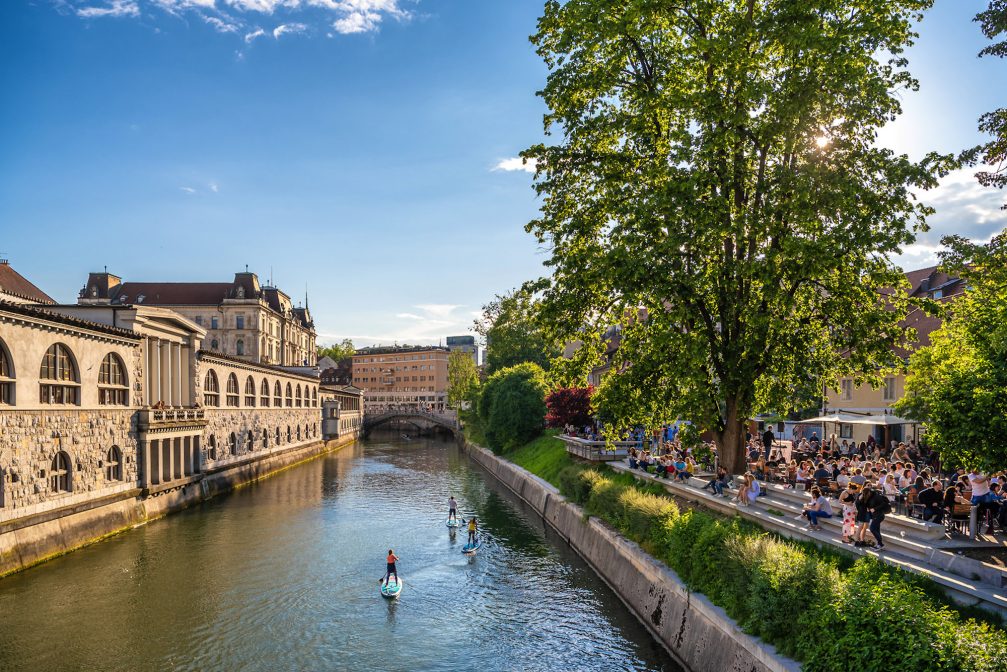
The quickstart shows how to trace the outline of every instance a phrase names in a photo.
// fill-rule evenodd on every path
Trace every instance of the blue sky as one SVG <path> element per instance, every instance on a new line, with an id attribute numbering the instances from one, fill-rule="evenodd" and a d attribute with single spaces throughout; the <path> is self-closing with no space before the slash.
<path id="1" fill-rule="evenodd" d="M 522 227 L 538 210 L 529 175 L 507 160 L 541 138 L 542 104 L 535 96 L 547 73 L 527 40 L 542 9 L 542 0 L 3 0 L 0 11 L 0 250 L 18 270 L 60 301 L 72 302 L 90 271 L 105 267 L 129 280 L 223 281 L 247 266 L 300 300 L 307 288 L 321 343 L 350 336 L 360 345 L 393 342 L 436 342 L 443 336 L 465 333 L 481 303 L 539 273 L 545 255 Z M 910 57 L 922 91 L 904 96 L 906 114 L 881 134 L 880 142 L 916 157 L 930 149 L 953 151 L 978 141 L 974 122 L 980 113 L 1006 103 L 1007 62 L 974 58 L 984 41 L 970 18 L 986 3 L 972 0 L 938 0 Z M 1007 225 L 1000 193 L 983 191 L 965 171 L 924 197 L 938 208 L 932 227 L 901 259 L 907 268 L 932 263 L 940 236 L 954 231 L 982 239 Z"/>

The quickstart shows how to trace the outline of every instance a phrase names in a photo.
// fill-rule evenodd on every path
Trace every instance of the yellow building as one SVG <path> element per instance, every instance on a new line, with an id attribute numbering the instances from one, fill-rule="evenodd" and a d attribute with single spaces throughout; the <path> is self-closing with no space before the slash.
<path id="1" fill-rule="evenodd" d="M 876 389 L 868 385 L 856 385 L 851 377 L 840 379 L 838 388 L 827 390 L 826 404 L 822 414 L 881 415 L 894 415 L 891 406 L 905 394 L 905 374 L 901 372 L 884 378 L 881 386 Z M 934 266 L 905 273 L 911 285 L 909 296 L 916 298 L 928 297 L 941 302 L 951 301 L 965 291 L 965 283 L 961 278 L 948 275 Z M 865 441 L 872 433 L 878 442 L 921 440 L 922 429 L 919 424 L 876 426 L 848 423 L 825 426 L 826 437 L 834 432 L 839 440 L 845 439 L 857 442 Z M 940 320 L 915 309 L 907 317 L 905 324 L 917 330 L 917 344 L 909 351 L 900 350 L 899 354 L 905 359 L 917 348 L 930 344 L 930 334 L 941 326 Z"/>

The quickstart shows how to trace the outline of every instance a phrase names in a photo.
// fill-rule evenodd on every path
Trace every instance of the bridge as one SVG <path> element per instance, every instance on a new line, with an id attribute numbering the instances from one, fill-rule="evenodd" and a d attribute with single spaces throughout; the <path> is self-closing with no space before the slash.
<path id="1" fill-rule="evenodd" d="M 366 436 L 373 429 L 384 424 L 395 423 L 406 423 L 412 425 L 418 429 L 428 429 L 439 427 L 449 431 L 456 436 L 460 428 L 456 411 L 433 412 L 418 409 L 400 408 L 377 411 L 365 411 L 363 426 L 363 435 Z"/>

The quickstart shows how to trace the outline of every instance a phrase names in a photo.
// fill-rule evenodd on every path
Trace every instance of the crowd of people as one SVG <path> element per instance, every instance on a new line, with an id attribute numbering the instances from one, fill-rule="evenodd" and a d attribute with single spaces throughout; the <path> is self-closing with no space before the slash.
<path id="1" fill-rule="evenodd" d="M 943 473 L 936 454 L 914 442 L 891 442 L 886 447 L 872 438 L 859 444 L 832 436 L 823 441 L 814 433 L 791 444 L 777 442 L 770 428 L 765 434 L 747 437 L 748 470 L 734 477 L 721 466 L 698 465 L 690 450 L 682 447 L 676 439 L 646 442 L 629 451 L 628 463 L 631 468 L 650 472 L 660 477 L 684 481 L 701 471 L 714 471 L 704 488 L 722 497 L 733 484 L 737 489 L 734 499 L 741 506 L 752 506 L 766 491 L 765 483 L 776 481 L 787 487 L 808 491 L 811 498 L 801 513 L 811 530 L 821 530 L 820 520 L 841 516 L 842 542 L 884 550 L 881 528 L 884 521 L 896 508 L 927 521 L 943 523 L 951 516 L 976 509 L 979 523 L 989 535 L 996 530 L 1007 531 L 1007 474 L 1000 472 L 988 475 L 963 469 Z M 709 453 L 716 457 L 716 446 L 709 446 Z M 633 438 L 646 438 L 646 433 Z"/>

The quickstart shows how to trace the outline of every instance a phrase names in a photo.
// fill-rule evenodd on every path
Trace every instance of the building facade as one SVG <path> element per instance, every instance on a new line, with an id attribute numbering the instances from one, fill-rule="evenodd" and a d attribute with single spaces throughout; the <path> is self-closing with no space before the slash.
<path id="1" fill-rule="evenodd" d="M 476 366 L 480 366 L 480 352 L 474 336 L 468 335 L 464 336 L 450 336 L 446 338 L 445 342 L 450 352 L 460 351 L 469 354 L 473 359 Z"/>
<path id="2" fill-rule="evenodd" d="M 106 272 L 90 274 L 79 295 L 78 304 L 84 306 L 108 305 L 117 306 L 136 305 L 165 307 L 191 320 L 206 332 L 205 349 L 253 362 L 286 366 L 314 366 L 317 359 L 316 332 L 306 301 L 304 307 L 295 307 L 289 296 L 275 287 L 260 285 L 257 275 L 250 272 L 236 273 L 231 283 L 204 283 L 123 282 L 121 278 Z"/>
<path id="3" fill-rule="evenodd" d="M 892 406 L 905 395 L 905 371 L 901 371 L 885 376 L 879 389 L 868 385 L 857 385 L 852 378 L 842 378 L 837 389 L 827 389 L 823 414 L 836 413 L 849 413 L 859 415 L 895 415 Z M 966 284 L 961 278 L 948 275 L 934 266 L 905 273 L 910 285 L 909 296 L 915 298 L 928 298 L 944 303 L 952 301 L 966 291 Z M 903 425 L 877 426 L 857 424 L 841 424 L 824 428 L 827 435 L 835 433 L 838 440 L 854 441 L 858 443 L 865 441 L 872 435 L 880 442 L 915 440 L 918 444 L 922 438 L 922 427 L 917 422 Z M 920 347 L 930 345 L 930 334 L 941 327 L 941 320 L 914 308 L 908 315 L 904 324 L 916 329 L 917 341 L 910 350 L 900 350 L 899 354 L 906 362 L 911 353 Z"/>
<path id="4" fill-rule="evenodd" d="M 364 403 L 367 410 L 389 407 L 423 408 L 440 411 L 447 409 L 448 360 L 450 352 L 448 348 L 436 346 L 417 346 L 413 347 L 380 347 L 358 350 L 352 359 L 353 385 L 364 391 Z"/>

